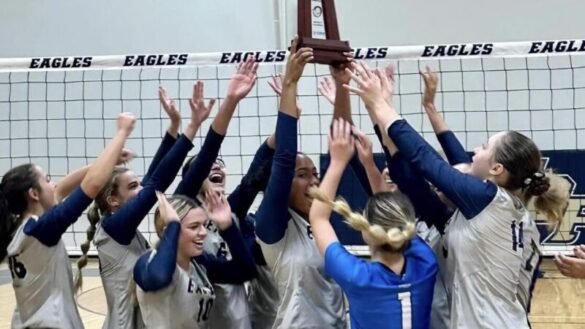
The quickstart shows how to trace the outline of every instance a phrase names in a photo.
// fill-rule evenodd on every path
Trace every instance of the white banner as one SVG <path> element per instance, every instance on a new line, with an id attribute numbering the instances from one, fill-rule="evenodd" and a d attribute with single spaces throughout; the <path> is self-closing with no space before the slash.
<path id="1" fill-rule="evenodd" d="M 261 64 L 285 63 L 288 53 L 285 49 L 284 50 L 242 51 L 211 53 L 142 54 L 103 56 L 76 56 L 54 57 L 12 58 L 0 58 L 0 72 L 13 71 L 58 70 L 94 69 L 150 67 L 164 67 L 203 66 L 231 64 L 241 63 L 251 56 Z M 571 40 L 493 43 L 442 44 L 392 47 L 374 47 L 354 48 L 354 55 L 356 59 L 392 60 L 413 59 L 439 59 L 443 58 L 484 57 L 546 56 L 577 53 L 585 52 L 585 40 Z"/>

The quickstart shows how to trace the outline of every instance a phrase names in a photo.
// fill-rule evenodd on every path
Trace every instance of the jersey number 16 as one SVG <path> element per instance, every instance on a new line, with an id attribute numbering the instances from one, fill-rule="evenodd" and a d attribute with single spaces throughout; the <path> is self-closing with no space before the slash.
<path id="1" fill-rule="evenodd" d="M 20 263 L 16 257 L 17 256 L 13 256 L 9 257 L 9 266 L 11 273 L 13 279 L 17 278 L 22 279 L 26 276 L 27 272 L 27 271 L 23 263 Z"/>

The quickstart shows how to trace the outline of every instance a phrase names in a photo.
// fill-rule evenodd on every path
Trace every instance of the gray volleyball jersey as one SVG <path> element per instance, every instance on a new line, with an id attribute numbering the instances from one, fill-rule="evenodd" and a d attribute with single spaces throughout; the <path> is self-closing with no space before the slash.
<path id="1" fill-rule="evenodd" d="M 280 304 L 280 299 L 273 275 L 270 269 L 267 265 L 262 266 L 257 266 L 257 277 L 249 282 L 248 291 L 248 301 L 250 309 L 250 318 L 253 329 L 270 329 L 274 324 L 278 308 Z"/>
<path id="2" fill-rule="evenodd" d="M 48 247 L 35 238 L 24 233 L 24 227 L 27 220 L 20 225 L 7 249 L 8 260 L 12 275 L 17 307 L 12 320 L 12 329 L 31 328 L 50 328 L 73 329 L 84 328 L 74 298 L 74 290 L 71 266 L 63 240 L 59 241 L 55 246 Z M 33 217 L 28 220 L 38 220 Z"/>
<path id="3" fill-rule="evenodd" d="M 450 325 L 450 309 L 445 279 L 445 273 L 447 269 L 445 256 L 443 248 L 442 237 L 439 231 L 433 226 L 425 232 L 424 240 L 432 249 L 437 259 L 438 271 L 436 277 L 433 295 L 433 301 L 431 309 L 431 314 L 430 329 L 447 329 Z"/>
<path id="4" fill-rule="evenodd" d="M 528 212 L 526 212 L 522 220 L 523 242 L 523 261 L 520 273 L 520 283 L 518 291 L 518 298 L 528 312 L 531 298 L 531 288 L 533 281 L 534 275 L 541 257 L 540 242 L 540 234 L 537 225 Z"/>
<path id="5" fill-rule="evenodd" d="M 451 328 L 513 328 L 517 329 L 528 328 L 527 313 L 517 297 L 518 288 L 520 283 L 520 271 L 523 260 L 523 249 L 518 239 L 520 232 L 520 224 L 526 211 L 520 201 L 499 187 L 493 201 L 473 219 L 468 220 L 458 210 L 452 217 L 446 229 L 444 241 L 447 251 L 446 263 L 449 269 L 446 273 L 447 289 L 450 289 L 451 315 Z"/>
<path id="6" fill-rule="evenodd" d="M 211 311 L 208 323 L 210 328 L 239 329 L 251 329 L 251 324 L 249 316 L 249 311 L 245 288 L 244 284 L 213 284 L 215 291 L 215 296 L 214 306 Z M 204 241 L 204 251 L 213 255 L 231 260 L 231 254 L 226 242 L 222 239 L 216 226 L 210 220 L 207 226 L 208 234 Z M 234 223 L 239 223 L 236 217 L 232 214 Z"/>
<path id="7" fill-rule="evenodd" d="M 169 286 L 159 290 L 151 292 L 145 292 L 137 285 L 137 295 L 141 313 L 147 329 L 197 329 L 212 328 L 207 322 L 211 309 L 214 307 L 213 302 L 215 297 L 213 288 L 208 280 L 204 271 L 197 263 L 191 261 L 189 274 L 177 265 L 173 275 L 172 281 Z M 154 256 L 156 251 L 153 250 L 150 256 L 151 260 Z"/>
<path id="8" fill-rule="evenodd" d="M 273 328 L 291 329 L 302 328 L 346 328 L 346 322 L 342 289 L 334 282 L 332 278 L 326 277 L 324 270 L 324 261 L 313 238 L 310 225 L 297 213 L 289 209 L 291 216 L 284 237 L 279 241 L 273 244 L 267 244 L 261 241 L 259 242 L 266 261 L 272 271 L 281 300 Z"/>
<path id="9" fill-rule="evenodd" d="M 129 245 L 122 245 L 117 242 L 100 226 L 98 226 L 95 237 L 93 241 L 97 249 L 99 258 L 100 270 L 100 274 L 106 298 L 107 306 L 107 311 L 106 318 L 103 325 L 103 329 L 139 329 L 144 327 L 135 294 L 135 284 L 132 278 L 134 265 L 140 256 L 149 248 L 149 244 L 141 233 L 137 231 L 135 236 Z"/>

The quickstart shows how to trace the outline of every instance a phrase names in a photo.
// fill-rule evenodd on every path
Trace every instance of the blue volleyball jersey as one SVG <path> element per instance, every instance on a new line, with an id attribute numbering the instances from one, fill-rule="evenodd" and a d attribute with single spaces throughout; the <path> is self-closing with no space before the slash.
<path id="1" fill-rule="evenodd" d="M 434 254 L 430 247 L 418 237 L 411 241 L 411 246 L 404 252 L 405 260 L 405 271 L 401 274 L 396 274 L 384 265 L 378 262 L 367 262 L 351 254 L 338 242 L 329 245 L 324 256 L 326 274 L 332 277 L 342 288 L 346 294 L 350 305 L 350 320 L 352 329 L 367 328 L 389 328 L 404 329 L 429 328 L 432 301 L 437 265 Z"/>

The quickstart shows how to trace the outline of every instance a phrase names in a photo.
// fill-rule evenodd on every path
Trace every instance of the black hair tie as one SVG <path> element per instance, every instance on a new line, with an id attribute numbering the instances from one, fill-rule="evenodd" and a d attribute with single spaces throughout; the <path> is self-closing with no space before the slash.
<path id="1" fill-rule="evenodd" d="M 537 171 L 523 181 L 523 184 L 524 188 L 528 187 L 535 183 L 536 182 L 540 181 L 545 178 L 545 173 L 541 171 Z"/>

